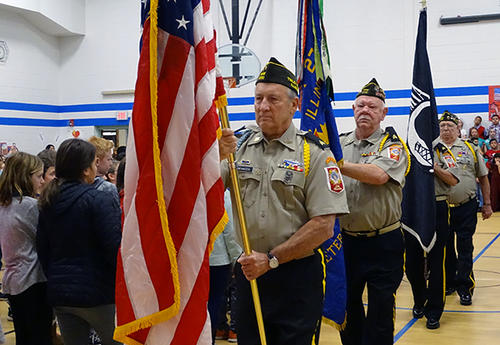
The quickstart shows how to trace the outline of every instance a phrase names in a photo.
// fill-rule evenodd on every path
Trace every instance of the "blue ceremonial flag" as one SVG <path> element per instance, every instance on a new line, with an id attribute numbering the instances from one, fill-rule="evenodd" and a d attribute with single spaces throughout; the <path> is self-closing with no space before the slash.
<path id="1" fill-rule="evenodd" d="M 402 214 L 402 227 L 417 238 L 425 251 L 429 252 L 434 244 L 436 236 L 435 231 L 435 218 L 436 214 L 434 188 L 434 172 L 433 149 L 432 142 L 439 136 L 438 116 L 429 61 L 426 47 L 427 25 L 427 13 L 425 7 L 420 13 L 414 63 L 410 113 L 408 125 L 408 137 L 407 142 L 411 157 L 411 169 L 406 178 L 406 183 L 403 191 Z"/>
<path id="2" fill-rule="evenodd" d="M 301 121 L 301 129 L 311 132 L 329 145 L 338 164 L 342 164 L 342 151 L 339 141 L 337 128 L 331 104 L 333 97 L 333 90 L 329 67 L 329 58 L 326 38 L 319 1 L 315 0 L 299 0 L 298 27 L 296 57 L 297 76 L 299 81 Z M 325 320 L 340 329 L 345 325 L 346 292 L 345 271 L 342 238 L 338 221 L 336 219 L 333 237 L 321 245 L 320 251 L 323 256 L 326 273 L 325 284 L 325 295 L 323 315 Z"/>

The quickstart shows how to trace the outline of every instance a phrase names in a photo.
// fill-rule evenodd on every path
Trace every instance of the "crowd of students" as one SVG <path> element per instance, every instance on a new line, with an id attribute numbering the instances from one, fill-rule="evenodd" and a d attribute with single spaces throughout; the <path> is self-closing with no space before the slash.
<path id="1" fill-rule="evenodd" d="M 68 139 L 59 146 L 57 154 L 51 144 L 36 156 L 23 152 L 12 153 L 5 161 L 0 177 L 0 242 L 5 268 L 1 288 L 7 298 L 11 308 L 17 344 L 40 345 L 57 343 L 55 337 L 54 318 L 58 322 L 64 344 L 88 344 L 91 329 L 95 330 L 102 344 L 119 344 L 113 340 L 115 312 L 114 300 L 116 259 L 121 239 L 121 216 L 119 192 L 114 183 L 119 182 L 119 188 L 123 190 L 124 157 L 119 164 L 112 157 L 113 143 L 101 138 L 92 137 L 87 141 L 76 139 Z M 124 154 L 122 149 L 118 158 L 122 158 Z"/>
<path id="2" fill-rule="evenodd" d="M 490 195 L 493 213 L 494 212 L 500 211 L 500 178 L 499 174 L 500 168 L 500 126 L 499 115 L 493 114 L 487 124 L 483 126 L 481 116 L 476 116 L 472 127 L 467 131 L 468 135 L 463 135 L 464 131 L 463 128 L 459 128 L 459 130 L 463 139 L 468 139 L 474 144 L 479 147 L 489 171 L 490 189 Z M 480 192 L 479 187 L 477 192 Z"/>

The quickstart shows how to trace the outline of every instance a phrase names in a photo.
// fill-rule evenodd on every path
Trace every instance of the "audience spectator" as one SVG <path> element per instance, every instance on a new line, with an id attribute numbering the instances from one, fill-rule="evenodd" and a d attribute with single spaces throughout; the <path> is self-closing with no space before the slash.
<path id="1" fill-rule="evenodd" d="M 470 127 L 477 129 L 479 138 L 486 139 L 485 136 L 485 127 L 481 125 L 482 121 L 482 117 L 480 116 L 476 116 L 474 120 L 473 127 Z"/>
<path id="2" fill-rule="evenodd" d="M 55 151 L 55 146 L 52 144 L 48 144 L 45 148 L 45 150 Z"/>
<path id="3" fill-rule="evenodd" d="M 53 307 L 57 316 L 65 345 L 88 344 L 90 327 L 96 330 L 102 340 L 103 345 L 118 344 L 113 338 L 115 315 L 114 295 L 117 252 L 121 240 L 120 221 L 120 211 L 111 194 L 97 190 L 92 186 L 97 172 L 96 148 L 88 142 L 78 139 L 68 139 L 60 145 L 56 158 L 56 176 L 42 192 L 40 200 L 40 213 L 37 237 L 37 247 L 40 260 L 48 281 L 47 293 L 49 302 Z"/>
<path id="4" fill-rule="evenodd" d="M 491 130 L 494 130 L 495 132 L 495 136 L 493 137 L 499 141 L 500 139 L 500 130 L 499 115 L 497 114 L 493 114 L 491 117 L 491 122 L 492 124 L 487 128 L 487 132 L 491 135 Z"/>
<path id="5" fill-rule="evenodd" d="M 124 146 L 119 146 L 116 151 L 116 155 L 115 159 L 118 161 L 121 161 L 126 155 L 126 147 Z"/>
<path id="6" fill-rule="evenodd" d="M 490 140 L 495 139 L 496 141 L 496 131 L 493 129 L 492 129 L 488 131 L 488 137 L 485 141 L 484 146 L 485 144 L 484 150 L 485 152 L 490 149 Z"/>
<path id="7" fill-rule="evenodd" d="M 44 182 L 47 184 L 55 178 L 55 170 L 56 150 L 46 149 L 37 154 L 37 155 L 42 161 L 44 165 L 43 174 Z"/>
<path id="8" fill-rule="evenodd" d="M 459 138 L 465 139 L 467 136 L 467 131 L 463 128 L 464 124 L 462 120 L 460 118 L 458 121 L 458 128 Z"/>
<path id="9" fill-rule="evenodd" d="M 488 167 L 490 172 L 490 188 L 491 204 L 493 212 L 500 211 L 500 153 L 496 153 L 490 163 Z"/>
<path id="10" fill-rule="evenodd" d="M 116 186 L 116 171 L 119 164 L 119 161 L 113 159 L 112 163 L 108 171 L 105 176 L 105 179 Z"/>
<path id="11" fill-rule="evenodd" d="M 97 171 L 95 179 L 93 186 L 98 190 L 107 192 L 112 194 L 112 195 L 118 207 L 119 205 L 119 198 L 117 190 L 115 185 L 110 182 L 105 180 L 104 177 L 108 172 L 112 164 L 113 160 L 112 155 L 112 151 L 114 146 L 112 141 L 96 137 L 94 136 L 89 139 L 89 142 L 96 148 L 97 166 Z"/>
<path id="12" fill-rule="evenodd" d="M 225 292 L 231 278 L 232 268 L 237 258 L 241 255 L 242 251 L 241 247 L 236 242 L 233 225 L 233 218 L 230 193 L 227 189 L 224 195 L 225 207 L 229 216 L 229 220 L 222 233 L 217 238 L 214 243 L 213 250 L 209 258 L 210 274 L 210 285 L 208 305 L 208 310 L 211 318 L 212 334 L 212 343 L 215 344 L 216 331 L 220 321 L 221 310 L 225 307 Z"/>
<path id="13" fill-rule="evenodd" d="M 484 157 L 485 161 L 487 162 L 493 158 L 494 154 L 495 154 L 500 152 L 500 148 L 496 139 L 491 139 L 490 142 L 490 149 L 485 152 Z"/>
<path id="14" fill-rule="evenodd" d="M 2 283 L 3 292 L 7 295 L 11 307 L 16 339 L 16 344 L 29 345 L 52 345 L 51 331 L 52 321 L 52 310 L 46 299 L 47 280 L 43 272 L 35 246 L 39 211 L 35 196 L 40 193 L 43 183 L 43 162 L 35 156 L 22 152 L 18 152 L 7 159 L 4 173 L 0 177 L 0 242 L 5 268 Z"/>

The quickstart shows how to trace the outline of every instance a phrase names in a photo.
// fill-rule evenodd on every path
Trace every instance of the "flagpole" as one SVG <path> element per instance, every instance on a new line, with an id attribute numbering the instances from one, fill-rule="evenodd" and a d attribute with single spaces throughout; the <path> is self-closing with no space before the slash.
<path id="1" fill-rule="evenodd" d="M 252 252 L 249 240 L 246 224 L 246 220 L 241 197 L 239 181 L 233 152 L 228 157 L 231 179 L 233 188 L 232 190 L 237 209 L 245 255 L 250 255 Z M 267 345 L 264 326 L 259 294 L 256 279 L 251 279 L 250 283 L 257 321 L 261 343 L 261 345 Z M 230 128 L 227 107 L 224 105 L 218 107 L 222 128 Z"/>

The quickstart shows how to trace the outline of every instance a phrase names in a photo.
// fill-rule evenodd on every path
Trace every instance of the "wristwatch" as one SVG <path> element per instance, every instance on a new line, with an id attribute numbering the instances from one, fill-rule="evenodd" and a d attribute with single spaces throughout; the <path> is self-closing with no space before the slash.
<path id="1" fill-rule="evenodd" d="M 269 252 L 267 254 L 269 262 L 269 267 L 272 269 L 278 268 L 279 264 L 278 258 Z"/>

